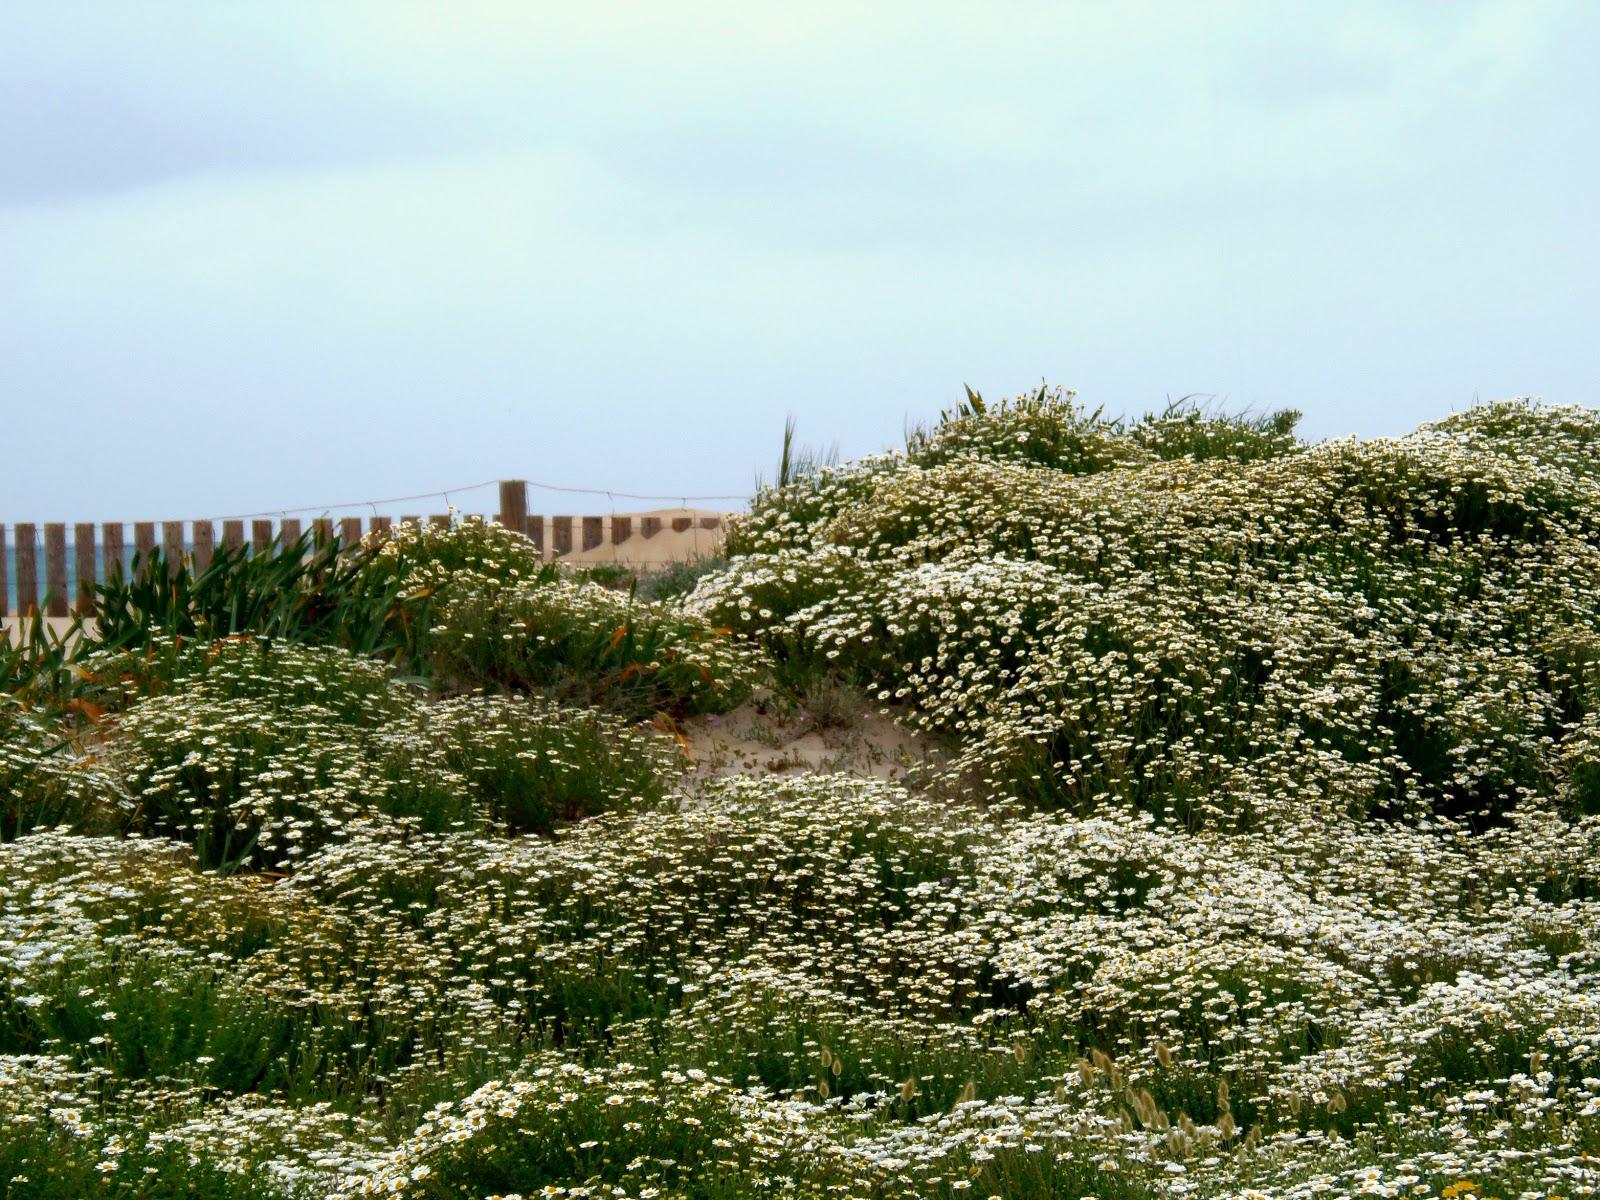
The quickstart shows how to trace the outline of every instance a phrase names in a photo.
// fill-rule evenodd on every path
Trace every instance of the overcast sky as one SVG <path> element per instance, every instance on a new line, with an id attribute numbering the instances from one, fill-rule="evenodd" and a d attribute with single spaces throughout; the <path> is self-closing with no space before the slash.
<path id="1" fill-rule="evenodd" d="M 1141 411 L 1183 393 L 1219 394 L 1235 407 L 1301 407 L 1309 435 L 1391 434 L 1482 399 L 1533 393 L 1555 402 L 1599 403 L 1600 6 L 1590 1 L 1454 3 L 786 3 L 226 4 L 3 2 L 0 35 L 0 521 L 183 518 L 395 495 L 507 476 L 665 494 L 743 493 L 775 455 L 785 413 L 848 455 L 883 448 L 972 385 L 996 397 L 1049 379 L 1112 411 Z M 535 511 L 604 510 L 604 503 L 534 499 Z"/>

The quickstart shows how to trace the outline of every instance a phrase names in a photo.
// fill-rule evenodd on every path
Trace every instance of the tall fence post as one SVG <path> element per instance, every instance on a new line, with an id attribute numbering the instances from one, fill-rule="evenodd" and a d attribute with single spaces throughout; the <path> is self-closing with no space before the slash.
<path id="1" fill-rule="evenodd" d="M 65 523 L 48 523 L 45 527 L 46 589 L 45 604 L 47 615 L 54 617 L 67 617 L 70 612 L 70 599 L 67 592 L 67 565 Z"/>
<path id="2" fill-rule="evenodd" d="M 9 586 L 6 526 L 0 523 L 0 618 L 6 617 L 9 612 Z"/>
<path id="3" fill-rule="evenodd" d="M 36 527 L 33 523 L 18 523 L 15 527 L 15 550 L 17 582 L 17 616 L 32 619 L 38 617 L 38 589 Z"/>
<path id="4" fill-rule="evenodd" d="M 95 586 L 98 580 L 96 553 L 95 526 L 91 523 L 77 523 L 74 527 L 74 551 L 77 579 L 76 612 L 84 616 L 92 615 L 94 608 Z"/>
<path id="5" fill-rule="evenodd" d="M 107 582 L 114 577 L 121 578 L 124 573 L 124 525 L 119 522 L 102 524 L 102 546 L 103 570 Z"/>
<path id="6" fill-rule="evenodd" d="M 215 549 L 215 523 L 209 520 L 192 522 L 193 568 L 196 574 L 203 573 L 211 564 Z"/>
<path id="7" fill-rule="evenodd" d="M 501 524 L 519 534 L 526 535 L 528 524 L 528 507 L 526 482 L 522 480 L 504 480 L 499 483 L 500 504 L 499 509 Z"/>
<path id="8" fill-rule="evenodd" d="M 162 525 L 163 554 L 166 560 L 166 567 L 169 575 L 176 577 L 183 567 L 185 534 L 183 521 L 164 521 Z"/>

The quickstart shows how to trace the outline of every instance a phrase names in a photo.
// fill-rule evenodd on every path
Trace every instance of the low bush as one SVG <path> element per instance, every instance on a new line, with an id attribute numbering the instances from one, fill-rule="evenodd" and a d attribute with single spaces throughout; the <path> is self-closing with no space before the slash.
<path id="1" fill-rule="evenodd" d="M 683 562 L 670 563 L 640 577 L 638 593 L 644 599 L 657 602 L 680 600 L 692 592 L 700 578 L 726 567 L 726 557 L 714 556 Z"/>
<path id="2" fill-rule="evenodd" d="M 513 587 L 487 583 L 470 590 L 453 588 L 423 642 L 436 677 L 457 686 L 481 686 L 544 691 L 564 701 L 604 708 L 638 720 L 662 713 L 677 716 L 724 711 L 739 705 L 762 675 L 757 654 L 708 622 L 668 606 L 638 600 L 594 584 L 563 581 Z"/>
<path id="3" fill-rule="evenodd" d="M 747 556 L 703 581 L 686 606 L 752 637 L 798 673 L 833 668 L 876 683 L 879 699 L 907 704 L 918 725 L 965 740 L 956 771 L 1039 804 L 1092 812 L 1110 799 L 1184 822 L 1249 827 L 1290 806 L 1374 816 L 1463 820 L 1477 829 L 1498 822 L 1561 772 L 1560 737 L 1591 701 L 1588 641 L 1600 636 L 1600 604 L 1570 582 L 1600 572 L 1600 480 L 1572 446 L 1594 440 L 1577 413 L 1555 412 L 1544 425 L 1502 405 L 1393 441 L 1338 443 L 1293 452 L 1139 462 L 1134 451 L 1100 454 L 1094 474 L 1023 460 L 1006 448 L 1011 429 L 1050 407 L 1038 396 L 1014 407 L 966 412 L 947 424 L 965 449 L 940 465 L 871 469 L 835 494 L 825 518 L 808 498 L 785 523 L 781 495 L 757 503 L 765 528 L 789 530 L 789 548 Z M 1160 419 L 1123 434 L 1099 424 L 1093 437 L 1139 441 Z M 1241 427 L 1240 438 L 1280 438 L 1278 430 Z M 1519 431 L 1516 450 L 1499 452 L 1504 429 Z M 1197 420 L 1167 417 L 1193 435 Z M 1064 431 L 1079 417 L 1054 414 Z"/>
<path id="4" fill-rule="evenodd" d="M 8 841 L 33 831 L 67 824 L 91 832 L 113 826 L 119 798 L 115 785 L 92 755 L 85 753 L 74 730 L 64 723 L 25 709 L 16 697 L 0 694 L 0 841 Z"/>
<path id="5" fill-rule="evenodd" d="M 410 720 L 393 723 L 384 729 L 377 743 L 399 757 L 432 746 L 445 766 L 466 782 L 479 824 L 512 832 L 549 834 L 559 825 L 601 814 L 657 807 L 666 800 L 668 786 L 684 764 L 676 744 L 667 736 L 598 711 L 560 706 L 539 697 L 466 696 L 416 708 Z"/>
<path id="6" fill-rule="evenodd" d="M 293 646 L 237 637 L 213 645 L 153 643 L 148 652 L 89 660 L 111 677 L 123 665 L 138 674 L 135 699 L 117 717 L 100 772 L 115 785 L 105 795 L 126 796 L 132 808 L 121 819 L 136 831 L 175 837 L 192 845 L 203 863 L 230 871 L 245 866 L 289 869 L 307 853 L 354 828 L 388 820 L 399 831 L 439 832 L 455 828 L 551 833 L 558 824 L 601 812 L 660 804 L 679 757 L 668 739 L 595 712 L 560 708 L 552 702 L 468 697 L 437 704 L 392 679 L 382 664 L 330 647 Z M 109 819 L 102 796 L 90 809 Z"/>

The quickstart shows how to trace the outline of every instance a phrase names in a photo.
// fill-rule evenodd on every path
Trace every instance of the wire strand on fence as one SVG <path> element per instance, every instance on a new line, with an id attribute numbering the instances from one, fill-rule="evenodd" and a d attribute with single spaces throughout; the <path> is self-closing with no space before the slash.
<path id="1" fill-rule="evenodd" d="M 668 501 L 677 500 L 684 508 L 691 502 L 739 500 L 746 501 L 751 497 L 747 494 L 723 495 L 693 495 L 689 496 L 644 494 L 604 489 L 581 488 L 541 483 L 536 481 L 526 480 L 527 487 L 540 490 L 575 494 L 602 495 L 613 498 L 618 497 L 626 499 Z"/>
<path id="2" fill-rule="evenodd" d="M 500 480 L 488 480 L 469 485 L 410 495 L 330 504 L 289 507 L 205 518 L 214 521 L 239 520 L 315 512 L 321 513 L 369 507 L 376 513 L 378 507 L 425 499 L 444 498 L 448 504 L 450 496 L 471 492 L 496 485 Z M 606 496 L 614 509 L 616 498 L 656 501 L 677 501 L 684 508 L 691 502 L 724 501 L 747 501 L 751 497 L 741 494 L 684 496 L 634 493 L 609 489 L 586 488 L 551 484 L 533 480 L 524 480 L 525 485 L 532 489 L 558 493 Z"/>
<path id="3" fill-rule="evenodd" d="M 251 519 L 310 512 L 329 512 L 366 507 L 376 510 L 377 506 L 434 498 L 447 498 L 452 494 L 466 493 L 495 485 L 499 480 L 488 480 L 470 485 L 410 495 L 333 504 L 286 507 L 206 518 L 214 521 Z"/>

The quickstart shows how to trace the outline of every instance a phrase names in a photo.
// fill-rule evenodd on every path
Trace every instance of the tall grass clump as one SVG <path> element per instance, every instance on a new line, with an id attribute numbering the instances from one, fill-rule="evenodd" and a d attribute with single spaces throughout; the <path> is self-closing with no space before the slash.
<path id="1" fill-rule="evenodd" d="M 197 569 L 188 558 L 173 563 L 156 548 L 138 556 L 127 578 L 115 563 L 109 580 L 95 587 L 95 646 L 136 649 L 155 637 L 214 639 L 247 633 L 289 642 L 338 645 L 357 653 L 371 654 L 390 649 L 398 588 L 374 585 L 361 568 L 358 549 L 308 531 L 290 543 L 276 541 L 262 551 L 244 545 L 218 547 L 205 569 Z"/>

